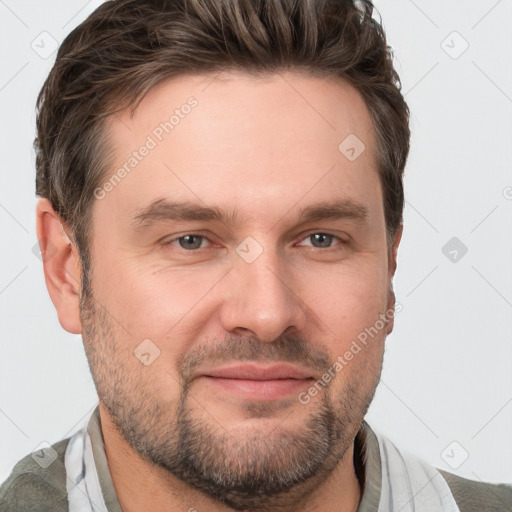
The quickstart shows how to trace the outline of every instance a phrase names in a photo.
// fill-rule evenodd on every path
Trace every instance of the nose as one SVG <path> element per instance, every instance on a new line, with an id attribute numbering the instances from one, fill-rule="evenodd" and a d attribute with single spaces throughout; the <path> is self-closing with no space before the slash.
<path id="1" fill-rule="evenodd" d="M 286 268 L 274 251 L 266 250 L 254 261 L 249 263 L 240 258 L 235 258 L 235 264 L 229 275 L 229 279 L 224 284 L 227 290 L 221 309 L 220 317 L 224 329 L 232 334 L 256 336 L 261 342 L 273 342 L 289 328 L 296 330 L 304 330 L 306 318 L 305 304 L 300 298 L 300 290 L 291 268 Z"/>

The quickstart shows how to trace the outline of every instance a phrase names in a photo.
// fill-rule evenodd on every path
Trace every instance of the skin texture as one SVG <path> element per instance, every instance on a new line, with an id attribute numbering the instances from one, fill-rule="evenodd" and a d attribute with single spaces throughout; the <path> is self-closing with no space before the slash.
<path id="1" fill-rule="evenodd" d="M 392 246 L 387 246 L 382 190 L 376 166 L 376 140 L 369 113 L 359 93 L 347 83 L 290 72 L 259 78 L 232 71 L 217 76 L 193 75 L 166 80 L 149 92 L 132 117 L 127 113 L 110 120 L 107 133 L 116 158 L 107 180 L 152 136 L 156 144 L 125 177 L 93 203 L 92 266 L 91 290 L 80 290 L 81 269 L 77 251 L 66 234 L 69 230 L 44 198 L 37 205 L 37 227 L 43 255 L 47 238 L 55 247 L 55 254 L 44 262 L 46 282 L 64 330 L 81 334 L 100 400 L 102 428 L 109 466 L 122 510 L 234 510 L 356 511 L 361 492 L 354 468 L 353 441 L 379 382 L 386 335 L 394 328 L 392 316 L 383 327 L 378 318 L 394 307 L 392 284 L 401 229 L 396 234 Z M 310 378 L 293 391 L 273 400 L 261 393 L 249 398 L 200 376 L 206 370 L 242 361 L 259 363 L 286 362 L 308 369 Z M 164 220 L 135 229 L 131 222 L 136 213 L 158 199 L 192 202 L 238 214 L 234 220 Z M 299 215 L 303 208 L 342 199 L 361 204 L 367 211 L 367 219 L 327 218 L 304 222 Z M 362 331 L 376 324 L 383 328 L 340 370 L 333 369 L 338 356 L 343 356 Z M 158 141 L 154 130 L 192 96 L 198 104 Z M 351 133 L 366 145 L 360 156 L 351 162 L 337 147 Z M 298 399 L 331 368 L 331 379 L 306 401 Z M 146 364 L 137 358 L 143 339 Z M 241 256 L 260 254 L 251 262 Z M 192 234 L 205 238 L 180 238 Z"/>

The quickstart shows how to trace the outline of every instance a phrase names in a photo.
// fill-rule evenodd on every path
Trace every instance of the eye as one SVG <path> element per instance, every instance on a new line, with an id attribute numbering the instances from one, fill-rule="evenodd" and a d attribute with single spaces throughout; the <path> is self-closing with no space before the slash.
<path id="1" fill-rule="evenodd" d="M 196 233 L 190 233 L 183 236 L 161 243 L 165 246 L 169 245 L 173 245 L 177 242 L 182 249 L 189 251 L 193 251 L 202 248 L 203 244 L 202 242 L 209 239 L 204 236 Z"/>
<path id="2" fill-rule="evenodd" d="M 320 248 L 331 248 L 333 240 L 335 239 L 341 242 L 341 244 L 346 243 L 342 239 L 334 235 L 329 234 L 320 232 L 318 233 L 314 233 L 307 236 L 303 241 L 307 240 L 311 240 L 313 247 Z"/>
<path id="3" fill-rule="evenodd" d="M 203 235 L 196 233 L 190 233 L 161 243 L 164 246 L 169 246 L 178 244 L 180 248 L 190 252 L 196 251 L 205 247 L 205 242 L 210 243 L 209 239 Z M 328 249 L 338 245 L 342 245 L 346 243 L 344 240 L 337 236 L 321 232 L 316 233 L 312 233 L 302 240 L 303 241 L 297 245 L 310 245 L 316 248 L 321 248 Z M 307 240 L 311 241 L 311 244 L 303 244 Z M 332 245 L 336 239 L 340 243 Z"/>

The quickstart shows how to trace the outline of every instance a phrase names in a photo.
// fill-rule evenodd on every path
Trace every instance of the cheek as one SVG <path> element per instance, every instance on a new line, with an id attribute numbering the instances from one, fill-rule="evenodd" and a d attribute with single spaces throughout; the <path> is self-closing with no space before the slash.
<path id="1" fill-rule="evenodd" d="M 331 270 L 322 276 L 317 273 L 314 280 L 308 279 L 309 285 L 305 292 L 309 299 L 308 304 L 319 318 L 314 329 L 309 332 L 312 339 L 318 338 L 318 328 L 325 334 L 321 342 L 333 362 L 331 372 L 334 376 L 332 383 L 334 394 L 345 393 L 352 384 L 357 383 L 358 391 L 362 396 L 371 393 L 381 371 L 386 333 L 386 324 L 380 315 L 385 314 L 387 306 L 387 284 L 386 274 L 378 259 L 370 257 L 353 265 L 340 266 L 335 271 Z"/>
<path id="2" fill-rule="evenodd" d="M 195 320 L 199 311 L 204 314 L 205 299 L 226 270 L 219 269 L 206 271 L 185 269 L 181 270 L 171 270 L 156 266 L 139 265 L 135 259 L 123 261 L 120 257 L 115 263 L 104 263 L 101 268 L 95 268 L 95 287 L 98 291 L 97 297 L 100 302 L 125 329 L 136 339 L 143 339 L 147 338 L 161 341 L 167 336 L 174 338 L 186 327 L 189 334 L 193 334 L 192 329 L 201 327 Z"/>
<path id="3" fill-rule="evenodd" d="M 326 334 L 330 334 L 333 338 L 333 348 L 343 352 L 345 347 L 367 329 L 375 325 L 379 318 L 380 314 L 385 312 L 387 305 L 387 297 L 388 283 L 382 267 L 376 258 L 375 257 L 362 258 L 356 263 L 321 269 L 314 273 L 309 273 L 303 283 L 303 296 L 306 303 L 320 319 L 326 330 Z M 382 327 L 380 321 L 377 327 Z"/>
<path id="4" fill-rule="evenodd" d="M 141 265 L 136 258 L 126 257 L 113 251 L 110 256 L 103 254 L 95 260 L 102 264 L 94 267 L 93 281 L 96 299 L 131 336 L 134 344 L 147 338 L 174 348 L 178 352 L 186 349 L 187 340 L 195 339 L 214 316 L 221 304 L 218 295 L 226 284 L 221 282 L 228 269 L 224 266 L 212 266 L 208 268 L 180 269 L 165 268 L 161 265 Z M 312 338 L 325 346 L 334 357 L 344 353 L 352 341 L 358 338 L 364 330 L 374 325 L 380 314 L 385 311 L 388 285 L 382 261 L 378 254 L 369 252 L 332 266 L 316 262 L 290 272 L 287 277 L 303 304 L 308 318 L 306 329 Z"/>

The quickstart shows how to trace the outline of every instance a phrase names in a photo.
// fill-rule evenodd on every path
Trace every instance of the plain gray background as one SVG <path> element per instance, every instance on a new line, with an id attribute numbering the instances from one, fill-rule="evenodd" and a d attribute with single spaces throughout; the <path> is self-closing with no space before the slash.
<path id="1" fill-rule="evenodd" d="M 480 481 L 512 481 L 512 321 L 512 152 L 512 43 L 511 38 L 512 2 L 505 0 L 448 1 L 444 0 L 377 0 L 376 5 L 381 14 L 411 112 L 412 146 L 405 177 L 406 202 L 404 233 L 398 255 L 395 292 L 404 310 L 396 315 L 395 330 L 388 339 L 382 380 L 367 418 L 372 427 L 434 465 Z M 45 286 L 41 262 L 37 256 L 35 226 L 35 172 L 32 146 L 35 130 L 35 98 L 55 58 L 55 46 L 101 2 L 1 0 L 0 5 L 1 68 L 0 89 L 2 157 L 0 220 L 2 231 L 2 269 L 0 277 L 0 303 L 1 311 L 0 482 L 7 477 L 14 464 L 44 441 L 54 443 L 80 428 L 97 401 L 80 337 L 66 333 L 60 325 Z"/>

